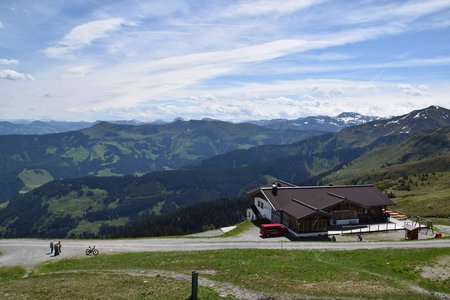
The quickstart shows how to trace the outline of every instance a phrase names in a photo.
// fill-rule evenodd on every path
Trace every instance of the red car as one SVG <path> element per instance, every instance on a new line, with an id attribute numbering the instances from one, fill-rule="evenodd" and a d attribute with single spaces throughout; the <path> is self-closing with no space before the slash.
<path id="1" fill-rule="evenodd" d="M 272 236 L 284 235 L 288 234 L 289 231 L 288 230 L 284 225 L 280 224 L 262 224 L 261 226 L 260 233 L 263 237 Z"/>

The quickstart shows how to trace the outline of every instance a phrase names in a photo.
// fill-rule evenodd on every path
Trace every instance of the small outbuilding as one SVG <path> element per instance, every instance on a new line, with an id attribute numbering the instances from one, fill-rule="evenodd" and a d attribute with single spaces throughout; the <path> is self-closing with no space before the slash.
<path id="1" fill-rule="evenodd" d="M 405 224 L 404 226 L 405 234 L 405 239 L 410 240 L 418 240 L 419 233 L 420 229 L 420 224 L 419 227 Z"/>

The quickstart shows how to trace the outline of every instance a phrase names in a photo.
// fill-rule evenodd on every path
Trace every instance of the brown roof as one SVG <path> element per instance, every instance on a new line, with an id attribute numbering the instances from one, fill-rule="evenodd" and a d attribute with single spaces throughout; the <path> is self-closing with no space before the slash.
<path id="1" fill-rule="evenodd" d="M 395 205 L 389 198 L 376 188 L 371 185 L 354 185 L 350 186 L 325 186 L 283 187 L 278 187 L 276 195 L 272 194 L 272 187 L 262 187 L 258 190 L 249 191 L 249 196 L 259 196 L 268 200 L 275 210 L 281 210 L 299 219 L 314 214 L 328 214 L 324 209 L 337 205 L 339 203 L 346 201 L 365 208 L 385 206 Z"/>

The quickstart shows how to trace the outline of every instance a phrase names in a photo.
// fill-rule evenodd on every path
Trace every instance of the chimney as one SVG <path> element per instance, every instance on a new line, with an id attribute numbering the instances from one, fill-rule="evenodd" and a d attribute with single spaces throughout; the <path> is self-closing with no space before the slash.
<path id="1" fill-rule="evenodd" d="M 278 187 L 276 183 L 275 185 L 275 181 L 272 185 L 272 193 L 275 197 L 277 194 Z"/>

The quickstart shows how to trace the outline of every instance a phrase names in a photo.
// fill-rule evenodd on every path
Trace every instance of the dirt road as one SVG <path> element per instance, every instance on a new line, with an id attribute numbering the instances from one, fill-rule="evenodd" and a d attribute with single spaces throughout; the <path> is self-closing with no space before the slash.
<path id="1" fill-rule="evenodd" d="M 228 249 L 236 248 L 243 249 L 307 249 L 340 250 L 394 248 L 400 249 L 421 248 L 450 247 L 450 240 L 440 239 L 436 239 L 425 241 L 374 242 L 292 242 L 284 238 L 264 239 L 258 238 L 246 239 L 244 235 L 243 237 L 217 238 L 158 238 L 123 240 L 61 240 L 62 248 L 62 252 L 60 256 L 55 257 L 49 254 L 50 249 L 48 240 L 35 239 L 4 239 L 0 240 L 0 266 L 11 266 L 15 265 L 32 266 L 47 261 L 51 261 L 71 257 L 81 257 L 85 256 L 84 251 L 90 245 L 95 245 L 101 254 L 109 253 L 130 252 L 163 251 L 190 251 L 205 250 Z"/>

